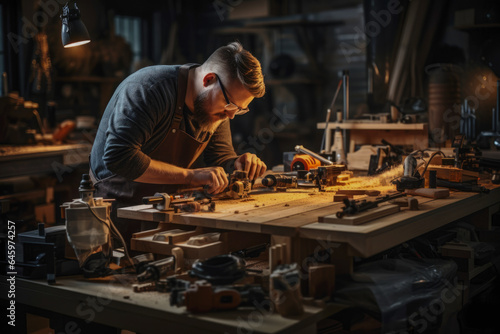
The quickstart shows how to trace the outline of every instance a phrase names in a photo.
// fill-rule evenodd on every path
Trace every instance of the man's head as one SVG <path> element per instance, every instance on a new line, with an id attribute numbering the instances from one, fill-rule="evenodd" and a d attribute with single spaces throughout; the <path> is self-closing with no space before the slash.
<path id="1" fill-rule="evenodd" d="M 265 86 L 260 62 L 238 42 L 234 42 L 216 50 L 202 65 L 199 69 L 202 83 L 198 92 L 194 98 L 194 112 L 195 118 L 201 127 L 205 130 L 210 131 L 214 131 L 221 122 L 227 118 L 232 118 L 236 115 L 245 113 L 251 101 L 256 97 L 262 97 L 265 93 Z"/>

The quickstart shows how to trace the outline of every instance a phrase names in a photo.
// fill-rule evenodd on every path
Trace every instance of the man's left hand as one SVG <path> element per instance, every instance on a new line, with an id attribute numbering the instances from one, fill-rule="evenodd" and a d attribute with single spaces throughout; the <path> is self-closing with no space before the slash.
<path id="1" fill-rule="evenodd" d="M 267 169 L 266 164 L 259 159 L 256 155 L 249 153 L 245 153 L 237 158 L 235 162 L 235 170 L 243 170 L 247 171 L 249 180 L 252 180 L 263 175 Z"/>

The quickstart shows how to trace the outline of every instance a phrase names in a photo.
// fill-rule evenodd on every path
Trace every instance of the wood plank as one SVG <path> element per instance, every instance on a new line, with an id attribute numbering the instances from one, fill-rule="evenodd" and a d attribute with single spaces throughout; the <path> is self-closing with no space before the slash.
<path id="1" fill-rule="evenodd" d="M 221 241 L 214 242 L 209 244 L 197 246 L 184 243 L 174 244 L 170 244 L 167 242 L 153 240 L 153 236 L 149 236 L 147 237 L 131 239 L 131 249 L 133 250 L 145 252 L 150 252 L 155 254 L 172 255 L 172 248 L 179 247 L 183 250 L 185 259 L 193 259 L 206 258 L 222 254 L 224 246 Z"/>
<path id="2" fill-rule="evenodd" d="M 336 214 L 321 217 L 318 217 L 318 221 L 323 223 L 330 224 L 360 225 L 373 220 L 396 213 L 400 211 L 400 207 L 397 205 L 387 204 L 389 205 L 382 205 L 378 207 L 356 214 L 352 215 L 346 215 L 341 218 L 337 218 Z"/>
<path id="3" fill-rule="evenodd" d="M 313 223 L 299 228 L 299 235 L 304 238 L 319 239 L 347 243 L 352 247 L 354 255 L 366 257 L 373 255 L 415 237 L 428 232 L 481 209 L 500 202 L 500 187 L 487 194 L 479 194 L 460 192 L 455 192 L 448 198 L 428 201 L 424 203 L 422 198 L 421 210 L 416 211 L 404 210 L 400 214 L 379 219 L 362 225 L 354 226 L 334 224 Z"/>
<path id="4" fill-rule="evenodd" d="M 341 129 L 356 130 L 393 130 L 410 131 L 412 130 L 423 131 L 427 129 L 426 123 L 411 123 L 407 124 L 401 123 L 385 123 L 379 122 L 357 121 L 344 121 L 341 123 L 333 122 L 329 122 L 328 128 L 334 130 L 338 127 Z M 316 124 L 318 129 L 325 129 L 327 123 L 323 122 L 320 122 Z"/>
<path id="5" fill-rule="evenodd" d="M 276 219 L 294 215 L 301 212 L 309 211 L 329 205 L 332 200 L 332 193 L 313 193 L 309 190 L 295 190 L 282 193 L 268 193 L 255 196 L 256 200 L 247 202 L 235 201 L 234 200 L 217 202 L 216 212 L 210 213 L 185 213 L 173 216 L 173 221 L 179 224 L 196 225 L 215 228 L 228 229 L 232 229 L 250 232 L 261 232 L 261 228 L 262 224 Z"/>
<path id="6" fill-rule="evenodd" d="M 117 215 L 119 218 L 123 218 L 139 220 L 147 221 L 160 222 L 171 222 L 174 213 L 172 209 L 172 211 L 160 211 L 156 209 L 151 205 L 142 204 L 142 205 L 120 208 L 117 211 Z"/>
<path id="7" fill-rule="evenodd" d="M 343 204 L 341 203 L 329 203 L 329 204 L 311 211 L 298 213 L 291 216 L 284 217 L 263 223 L 261 229 L 262 233 L 267 233 L 275 235 L 292 236 L 296 236 L 298 233 L 298 228 L 318 221 L 318 217 L 333 214 L 339 210 Z"/>

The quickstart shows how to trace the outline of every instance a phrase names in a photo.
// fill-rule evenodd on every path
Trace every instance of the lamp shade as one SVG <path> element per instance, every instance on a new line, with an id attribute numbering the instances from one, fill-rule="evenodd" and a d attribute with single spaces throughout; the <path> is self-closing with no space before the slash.
<path id="1" fill-rule="evenodd" d="M 69 8 L 67 3 L 63 8 L 63 13 L 61 17 L 62 21 L 62 28 L 61 33 L 62 43 L 65 48 L 73 47 L 91 42 L 87 29 L 81 19 L 80 11 L 75 2 L 73 10 Z"/>

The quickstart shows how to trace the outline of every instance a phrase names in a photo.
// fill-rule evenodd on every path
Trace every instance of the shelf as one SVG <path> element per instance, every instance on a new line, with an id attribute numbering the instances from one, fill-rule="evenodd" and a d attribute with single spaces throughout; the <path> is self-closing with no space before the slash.
<path id="1" fill-rule="evenodd" d="M 396 130 L 409 131 L 413 130 L 418 131 L 423 131 L 427 129 L 427 123 L 411 123 L 407 124 L 401 123 L 384 123 L 373 121 L 348 121 L 343 123 L 331 122 L 328 124 L 328 128 L 334 130 L 337 128 L 351 130 Z M 325 129 L 326 125 L 325 121 L 317 124 L 317 129 Z"/>
<path id="2" fill-rule="evenodd" d="M 231 31 L 233 32 L 237 29 L 253 28 L 264 29 L 278 27 L 304 25 L 312 26 L 331 25 L 339 25 L 343 24 L 345 17 L 338 11 L 327 11 L 327 12 L 299 14 L 275 17 L 265 17 L 244 19 L 232 20 L 226 21 L 223 27 L 217 28 L 215 32 L 224 32 Z"/>

